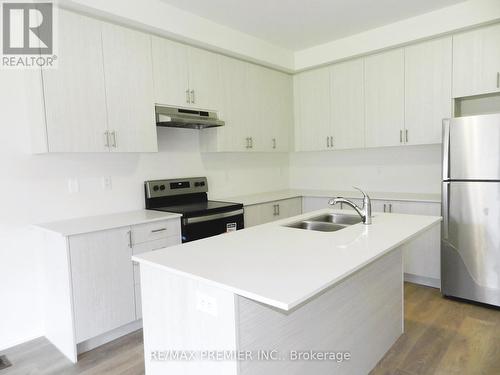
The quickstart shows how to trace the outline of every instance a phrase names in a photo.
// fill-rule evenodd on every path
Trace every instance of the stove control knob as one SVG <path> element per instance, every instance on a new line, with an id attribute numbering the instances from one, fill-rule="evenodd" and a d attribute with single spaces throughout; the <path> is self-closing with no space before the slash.
<path id="1" fill-rule="evenodd" d="M 158 191 L 159 190 L 159 186 L 158 185 L 154 185 L 153 187 L 153 191 Z"/>
<path id="2" fill-rule="evenodd" d="M 194 185 L 196 187 L 198 187 L 202 184 L 199 182 L 195 182 Z"/>
<path id="3" fill-rule="evenodd" d="M 202 186 L 205 186 L 205 182 L 203 181 L 199 183 L 201 187 Z"/>
<path id="4" fill-rule="evenodd" d="M 161 184 L 163 185 L 160 185 L 160 190 L 163 191 L 165 190 L 165 185 Z"/>

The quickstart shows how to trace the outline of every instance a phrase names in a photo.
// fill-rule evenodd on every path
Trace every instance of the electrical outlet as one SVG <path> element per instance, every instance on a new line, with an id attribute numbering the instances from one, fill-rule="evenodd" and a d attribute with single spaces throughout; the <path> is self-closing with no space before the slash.
<path id="1" fill-rule="evenodd" d="M 198 311 L 204 312 L 213 316 L 217 316 L 218 314 L 217 300 L 215 298 L 200 292 L 196 292 L 196 307 Z"/>
<path id="2" fill-rule="evenodd" d="M 79 182 L 77 178 L 69 178 L 67 182 L 68 188 L 69 193 L 78 193 L 79 191 Z"/>
<path id="3" fill-rule="evenodd" d="M 109 176 L 104 176 L 106 177 L 102 177 L 102 188 L 105 190 L 112 190 L 112 178 Z"/>

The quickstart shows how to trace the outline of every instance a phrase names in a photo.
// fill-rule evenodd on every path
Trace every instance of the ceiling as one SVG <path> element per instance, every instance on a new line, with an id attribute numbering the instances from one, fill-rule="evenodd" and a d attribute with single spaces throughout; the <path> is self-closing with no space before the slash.
<path id="1" fill-rule="evenodd" d="M 267 41 L 279 46 L 295 51 L 338 39 L 358 33 L 465 1 L 466 0 L 307 0 L 165 0 L 161 1 L 178 8 Z"/>

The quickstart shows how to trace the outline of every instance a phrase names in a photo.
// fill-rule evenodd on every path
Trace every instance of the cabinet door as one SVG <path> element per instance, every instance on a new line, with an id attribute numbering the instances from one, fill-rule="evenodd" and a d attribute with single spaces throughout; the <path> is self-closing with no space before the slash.
<path id="1" fill-rule="evenodd" d="M 108 128 L 112 134 L 111 138 L 112 150 L 122 152 L 157 152 L 157 138 L 154 111 L 151 47 L 151 36 L 133 30 L 110 24 L 104 24 L 102 36 L 104 57 L 104 66 L 106 85 L 106 97 L 108 113 Z"/>
<path id="2" fill-rule="evenodd" d="M 500 26 L 499 24 L 482 28 L 453 36 L 453 97 L 461 97 L 491 93 L 496 92 L 500 92 Z"/>
<path id="3" fill-rule="evenodd" d="M 220 72 L 219 64 L 220 60 L 216 54 L 195 48 L 188 48 L 189 74 L 189 81 L 190 97 L 191 101 L 190 106 L 204 109 L 219 110 L 221 106 L 222 97 L 220 81 Z"/>
<path id="4" fill-rule="evenodd" d="M 220 61 L 219 66 L 221 74 L 222 96 L 222 106 L 219 112 L 221 119 L 225 121 L 224 127 L 214 129 L 219 137 L 218 147 L 226 151 L 248 151 L 246 138 L 251 137 L 249 129 L 250 125 L 248 116 L 245 116 L 250 112 L 246 93 L 248 89 L 247 72 L 246 63 L 238 60 L 222 56 L 219 56 Z"/>
<path id="5" fill-rule="evenodd" d="M 298 197 L 296 198 L 282 200 L 275 203 L 279 205 L 278 211 L 279 213 L 279 219 L 287 218 L 299 215 L 302 213 L 302 198 Z"/>
<path id="6" fill-rule="evenodd" d="M 48 144 L 48 152 L 91 152 L 108 151 L 105 133 L 107 129 L 105 87 L 101 38 L 101 25 L 99 21 L 60 9 L 59 18 L 59 42 L 58 65 L 57 69 L 42 69 Z"/>
<path id="7" fill-rule="evenodd" d="M 245 206 L 244 209 L 244 224 L 245 228 L 246 228 L 261 224 L 261 209 L 260 205 L 256 204 L 256 205 Z"/>
<path id="8" fill-rule="evenodd" d="M 188 47 L 184 45 L 162 38 L 152 36 L 152 57 L 154 84 L 154 103 L 175 106 L 180 106 L 184 107 L 189 106 L 188 61 Z"/>
<path id="9" fill-rule="evenodd" d="M 442 119 L 451 117 L 452 100 L 451 96 L 452 56 L 452 45 L 451 36 L 411 46 L 405 48 L 405 144 L 424 144 L 441 143 L 442 131 Z"/>
<path id="10" fill-rule="evenodd" d="M 272 130 L 271 145 L 272 151 L 283 152 L 289 151 L 290 139 L 290 135 L 292 131 L 293 123 L 293 83 L 292 78 L 290 75 L 278 72 L 273 72 L 274 77 L 272 90 L 274 106 L 270 114 L 273 123 Z"/>
<path id="11" fill-rule="evenodd" d="M 366 147 L 375 147 L 394 146 L 402 144 L 402 132 L 404 128 L 404 56 L 403 49 L 398 49 L 367 57 L 365 60 L 365 113 Z"/>
<path id="12" fill-rule="evenodd" d="M 295 146 L 297 151 L 305 151 L 324 150 L 329 149 L 327 139 L 331 136 L 330 113 L 330 73 L 329 68 L 322 68 L 300 73 L 294 77 L 295 128 Z"/>
<path id="13" fill-rule="evenodd" d="M 346 62 L 334 65 L 331 69 L 331 107 L 333 142 L 333 149 L 344 149 L 363 148 L 365 144 L 364 111 L 364 63 L 362 59 Z"/>
<path id="14" fill-rule="evenodd" d="M 306 213 L 318 210 L 327 208 L 331 208 L 331 207 L 328 203 L 331 198 L 325 197 L 303 197 L 302 200 L 302 213 Z"/>
<path id="15" fill-rule="evenodd" d="M 129 246 L 129 227 L 74 236 L 69 238 L 75 326 L 77 342 L 81 342 L 119 327 L 135 320 L 134 283 L 132 261 L 131 263 L 132 250 Z"/>

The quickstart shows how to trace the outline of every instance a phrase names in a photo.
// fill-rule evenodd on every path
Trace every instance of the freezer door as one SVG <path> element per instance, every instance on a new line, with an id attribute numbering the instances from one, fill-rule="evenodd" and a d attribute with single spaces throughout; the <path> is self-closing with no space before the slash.
<path id="1" fill-rule="evenodd" d="M 449 296 L 453 296 L 500 306 L 500 182 L 451 182 L 443 184 L 443 207 L 444 225 L 441 251 L 442 279 L 442 294 Z"/>
<path id="2" fill-rule="evenodd" d="M 450 138 L 443 140 L 443 166 L 444 180 L 500 180 L 500 114 L 486 115 L 457 118 L 444 121 L 444 130 L 443 135 Z"/>

